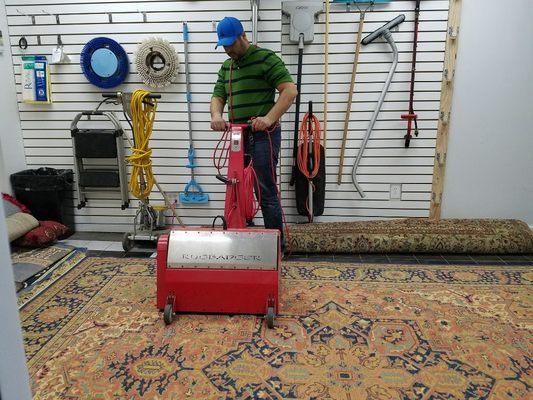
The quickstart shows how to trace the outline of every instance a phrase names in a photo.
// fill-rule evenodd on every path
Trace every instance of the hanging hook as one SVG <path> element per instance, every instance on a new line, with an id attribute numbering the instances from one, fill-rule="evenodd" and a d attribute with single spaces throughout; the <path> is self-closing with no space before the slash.
<path id="1" fill-rule="evenodd" d="M 147 15 L 146 11 L 141 11 L 138 9 L 137 8 L 137 12 L 141 14 L 142 14 L 143 18 L 143 22 L 146 23 L 147 21 Z"/>
<path id="2" fill-rule="evenodd" d="M 25 50 L 28 48 L 28 44 L 27 40 L 24 36 L 19 39 L 19 43 L 18 44 L 20 49 Z"/>
<path id="3" fill-rule="evenodd" d="M 32 25 L 35 25 L 35 15 L 29 15 L 22 12 L 18 9 L 15 10 L 21 15 L 29 17 L 32 23 Z"/>
<path id="4" fill-rule="evenodd" d="M 375 1 L 373 0 L 369 2 L 367 6 L 363 9 L 359 6 L 359 3 L 355 2 L 354 3 L 356 6 L 359 12 L 360 13 L 364 15 L 365 14 L 369 11 L 373 11 L 374 5 L 375 5 Z"/>
<path id="5" fill-rule="evenodd" d="M 52 14 L 44 10 L 42 10 L 43 13 L 47 15 L 55 17 L 56 21 L 56 24 L 60 25 L 59 14 Z"/>
<path id="6" fill-rule="evenodd" d="M 63 46 L 63 41 L 62 43 L 61 35 L 58 34 L 57 37 L 57 42 L 58 46 Z"/>
<path id="7" fill-rule="evenodd" d="M 258 12 L 260 5 L 260 0 L 250 0 L 250 6 L 253 11 L 255 5 L 256 8 Z M 257 15 L 257 19 L 260 20 L 259 15 Z M 250 20 L 253 20 L 253 14 L 252 17 L 251 16 Z"/>

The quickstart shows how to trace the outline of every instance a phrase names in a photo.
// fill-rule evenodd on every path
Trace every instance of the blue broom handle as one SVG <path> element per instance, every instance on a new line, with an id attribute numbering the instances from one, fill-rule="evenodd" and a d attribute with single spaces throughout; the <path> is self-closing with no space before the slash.
<path id="1" fill-rule="evenodd" d="M 187 108 L 188 118 L 189 140 L 189 144 L 191 148 L 193 146 L 192 137 L 191 100 L 190 84 L 189 71 L 188 43 L 189 41 L 189 31 L 188 27 L 187 22 L 183 22 L 183 28 L 184 50 L 184 57 L 186 80 L 186 94 Z"/>
<path id="2" fill-rule="evenodd" d="M 193 146 L 190 146 L 188 152 L 188 159 L 189 165 L 186 166 L 189 168 L 195 168 L 196 166 L 194 163 L 195 154 L 195 150 Z"/>

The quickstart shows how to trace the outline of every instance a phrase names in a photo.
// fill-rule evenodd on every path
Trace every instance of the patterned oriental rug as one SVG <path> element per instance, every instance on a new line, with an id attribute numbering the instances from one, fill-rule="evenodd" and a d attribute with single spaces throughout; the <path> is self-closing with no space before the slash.
<path id="1" fill-rule="evenodd" d="M 443 253 L 491 254 L 533 253 L 533 232 L 525 222 L 514 220 L 478 219 L 447 219 L 432 221 L 426 218 L 408 218 L 379 221 L 370 221 L 298 224 L 290 226 L 290 243 L 292 251 L 308 253 Z"/>
<path id="2" fill-rule="evenodd" d="M 16 285 L 18 290 L 28 286 L 54 266 L 66 260 L 75 250 L 74 246 L 69 246 L 57 244 L 45 248 L 27 249 L 21 248 L 15 249 L 11 255 L 14 276 Z"/>
<path id="3" fill-rule="evenodd" d="M 517 266 L 424 266 L 316 263 L 289 262 L 284 264 L 281 297 L 282 316 L 277 319 L 275 329 L 269 331 L 261 317 L 247 316 L 181 315 L 167 328 L 155 306 L 154 260 L 139 259 L 87 258 L 22 308 L 21 315 L 27 356 L 35 399 L 194 399 L 319 399 L 342 400 L 446 399 L 531 399 L 533 395 L 532 342 L 533 268 Z"/>

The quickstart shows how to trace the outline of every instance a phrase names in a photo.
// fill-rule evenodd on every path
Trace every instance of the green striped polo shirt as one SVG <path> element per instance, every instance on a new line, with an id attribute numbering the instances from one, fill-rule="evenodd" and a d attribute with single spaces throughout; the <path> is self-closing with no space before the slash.
<path id="1" fill-rule="evenodd" d="M 228 105 L 228 111 L 230 122 L 233 114 L 233 123 L 244 123 L 252 117 L 265 116 L 274 105 L 275 92 L 278 85 L 285 82 L 293 82 L 292 78 L 282 60 L 271 50 L 251 45 L 243 57 L 236 61 L 229 58 L 222 65 L 218 73 L 218 79 L 215 85 L 212 97 L 221 97 Z M 230 102 L 230 67 L 232 63 L 231 94 L 233 98 Z"/>

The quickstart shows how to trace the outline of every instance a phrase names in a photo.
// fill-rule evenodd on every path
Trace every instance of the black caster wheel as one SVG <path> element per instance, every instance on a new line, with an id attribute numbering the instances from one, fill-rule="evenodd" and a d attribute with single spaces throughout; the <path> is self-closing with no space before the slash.
<path id="1" fill-rule="evenodd" d="M 172 323 L 174 317 L 174 313 L 173 309 L 172 304 L 167 304 L 164 309 L 164 311 L 163 318 L 166 325 L 168 325 Z"/>
<path id="2" fill-rule="evenodd" d="M 270 329 L 274 328 L 274 308 L 272 307 L 268 307 L 266 317 L 267 327 Z"/>
<path id="3" fill-rule="evenodd" d="M 125 202 L 127 203 L 123 203 L 121 206 L 121 210 L 124 210 L 128 208 L 129 206 L 129 202 Z"/>
<path id="4" fill-rule="evenodd" d="M 129 233 L 125 233 L 122 240 L 122 246 L 125 252 L 126 252 L 130 251 L 133 247 L 134 245 L 133 241 L 129 238 Z"/>

